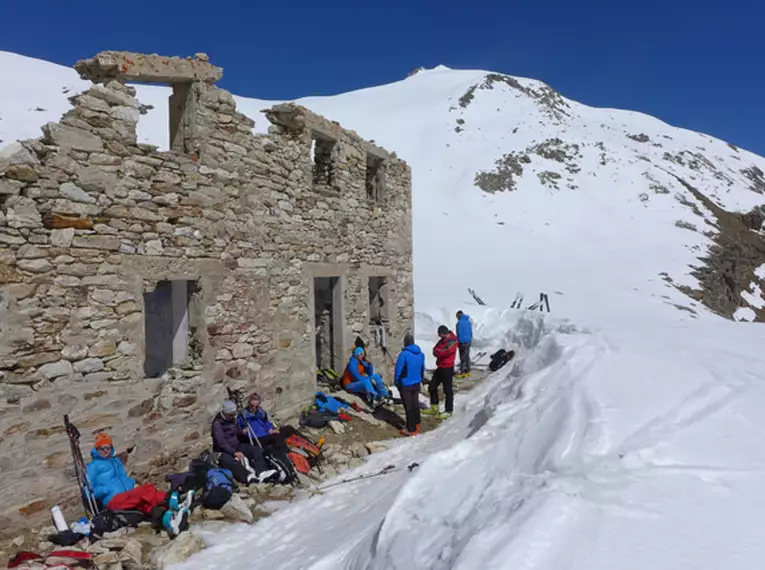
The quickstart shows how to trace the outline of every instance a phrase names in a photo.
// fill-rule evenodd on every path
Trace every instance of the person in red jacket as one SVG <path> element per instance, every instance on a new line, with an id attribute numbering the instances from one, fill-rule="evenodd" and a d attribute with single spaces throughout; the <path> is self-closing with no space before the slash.
<path id="1" fill-rule="evenodd" d="M 453 391 L 454 365 L 458 348 L 458 340 L 455 334 L 442 324 L 438 329 L 439 341 L 433 349 L 433 354 L 436 358 L 436 370 L 429 385 L 429 391 L 431 403 L 431 408 L 422 412 L 423 414 L 437 416 L 443 419 L 450 417 L 453 412 Z M 438 387 L 443 384 L 445 399 L 445 413 L 440 413 L 439 404 Z"/>

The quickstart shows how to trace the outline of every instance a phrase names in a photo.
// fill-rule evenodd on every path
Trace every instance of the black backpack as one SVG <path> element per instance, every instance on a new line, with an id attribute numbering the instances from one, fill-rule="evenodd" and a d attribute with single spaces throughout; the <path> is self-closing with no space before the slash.
<path id="1" fill-rule="evenodd" d="M 297 475 L 294 466 L 288 457 L 283 453 L 273 452 L 269 450 L 264 450 L 264 458 L 269 468 L 275 469 L 278 473 L 270 482 L 285 484 L 291 484 L 297 481 Z"/>
<path id="2" fill-rule="evenodd" d="M 491 355 L 491 361 L 489 365 L 489 369 L 493 372 L 498 370 L 508 362 L 515 356 L 515 352 L 512 350 L 508 351 L 501 349 L 495 353 Z"/>
<path id="3" fill-rule="evenodd" d="M 142 522 L 150 519 L 140 511 L 134 510 L 113 511 L 105 509 L 91 519 L 91 531 L 90 536 L 96 539 L 100 539 L 105 533 L 112 532 L 124 527 L 136 527 Z"/>
<path id="4" fill-rule="evenodd" d="M 321 412 L 315 409 L 311 409 L 301 413 L 299 420 L 300 425 L 305 427 L 316 428 L 316 429 L 325 427 L 330 421 L 338 419 L 336 415 L 325 412 Z"/>

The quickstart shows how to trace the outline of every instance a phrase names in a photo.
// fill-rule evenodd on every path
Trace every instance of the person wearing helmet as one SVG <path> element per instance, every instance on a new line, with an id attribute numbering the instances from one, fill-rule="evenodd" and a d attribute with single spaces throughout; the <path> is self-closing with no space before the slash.
<path id="1" fill-rule="evenodd" d="M 378 402 L 385 398 L 390 397 L 379 373 L 375 375 L 373 365 L 365 358 L 365 348 L 358 346 L 354 348 L 350 358 L 342 380 L 343 388 L 348 392 L 360 395 L 369 401 Z"/>

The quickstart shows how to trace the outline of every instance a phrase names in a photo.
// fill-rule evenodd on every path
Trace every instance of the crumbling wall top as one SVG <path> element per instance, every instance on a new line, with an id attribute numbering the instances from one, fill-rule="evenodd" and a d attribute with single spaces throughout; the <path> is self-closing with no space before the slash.
<path id="1" fill-rule="evenodd" d="M 395 153 L 390 153 L 386 150 L 364 139 L 354 131 L 345 130 L 338 122 L 329 120 L 322 116 L 317 114 L 302 106 L 294 103 L 282 103 L 262 111 L 271 123 L 295 131 L 310 130 L 330 138 L 337 139 L 344 133 L 355 139 L 366 152 L 381 159 L 386 160 L 397 158 Z"/>
<path id="2" fill-rule="evenodd" d="M 78 61 L 74 67 L 83 79 L 98 83 L 114 79 L 146 83 L 157 83 L 172 84 L 199 81 L 212 84 L 220 80 L 223 74 L 223 69 L 210 63 L 207 55 L 202 53 L 197 54 L 192 58 L 169 57 L 122 51 L 104 51 L 91 58 Z"/>

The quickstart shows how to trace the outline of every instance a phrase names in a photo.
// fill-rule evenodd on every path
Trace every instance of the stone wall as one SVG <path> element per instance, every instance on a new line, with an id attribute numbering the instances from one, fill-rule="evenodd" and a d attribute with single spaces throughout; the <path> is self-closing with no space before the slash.
<path id="1" fill-rule="evenodd" d="M 314 277 L 338 277 L 342 300 L 338 359 L 345 360 L 356 335 L 372 340 L 375 328 L 370 324 L 368 278 L 386 276 L 390 343 L 394 350 L 413 323 L 411 219 L 411 171 L 405 163 L 336 124 L 291 103 L 268 110 L 269 134 L 252 135 L 253 120 L 237 112 L 233 96 L 204 80 L 175 85 L 171 105 L 184 93 L 180 152 L 160 152 L 153 146 L 136 143 L 136 125 L 142 111 L 133 88 L 94 65 L 90 77 L 103 82 L 72 98 L 73 108 L 58 122 L 43 126 L 44 137 L 0 148 L 0 505 L 0 535 L 38 520 L 53 501 L 76 507 L 77 499 L 61 416 L 67 412 L 81 429 L 86 453 L 95 433 L 108 429 L 121 449 L 133 446 L 130 464 L 138 473 L 149 473 L 173 454 L 186 453 L 209 442 L 208 427 L 227 387 L 257 388 L 275 417 L 293 417 L 315 392 L 315 335 Z M 182 326 L 172 330 L 185 353 L 176 366 L 157 378 L 144 378 L 146 311 L 145 297 L 163 280 L 191 282 Z M 367 154 L 383 161 L 373 197 L 368 199 Z M 332 141 L 331 165 L 314 165 L 315 138 Z M 392 360 L 372 345 L 370 355 L 390 380 Z M 332 175 L 314 186 L 314 172 L 329 167 Z"/>

